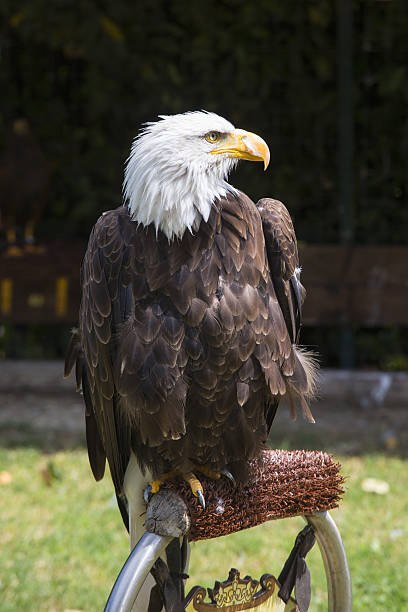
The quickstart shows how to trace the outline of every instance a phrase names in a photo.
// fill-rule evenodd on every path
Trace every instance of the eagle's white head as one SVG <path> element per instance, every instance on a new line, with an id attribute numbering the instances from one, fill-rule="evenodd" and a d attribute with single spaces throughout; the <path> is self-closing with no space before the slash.
<path id="1" fill-rule="evenodd" d="M 160 116 L 159 121 L 148 123 L 135 139 L 126 165 L 124 183 L 124 197 L 133 220 L 146 226 L 153 223 L 157 229 L 163 231 L 169 240 L 182 237 L 186 229 L 193 231 L 197 230 L 202 219 L 207 221 L 214 201 L 235 189 L 226 182 L 229 173 L 239 159 L 264 162 L 265 170 L 269 162 L 269 150 L 265 142 L 255 134 L 237 129 L 227 120 L 213 113 L 196 111 L 172 116 Z"/>

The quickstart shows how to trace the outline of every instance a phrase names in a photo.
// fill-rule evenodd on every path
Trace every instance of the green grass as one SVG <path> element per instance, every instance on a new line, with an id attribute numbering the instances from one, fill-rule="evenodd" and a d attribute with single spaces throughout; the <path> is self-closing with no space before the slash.
<path id="1" fill-rule="evenodd" d="M 128 551 L 127 538 L 112 493 L 112 486 L 108 476 L 100 483 L 94 482 L 89 471 L 86 454 L 83 450 L 44 455 L 33 449 L 0 450 L 0 469 L 11 473 L 11 483 L 0 485 L 0 606 L 1 612 L 62 612 L 69 609 L 96 612 L 102 610 L 107 596 Z M 340 508 L 332 513 L 341 531 L 348 556 L 353 581 L 354 611 L 384 610 L 403 611 L 408 609 L 407 567 L 408 561 L 408 475 L 405 461 L 380 455 L 358 458 L 342 458 L 343 472 L 347 477 L 347 491 Z M 249 573 L 255 578 L 266 572 L 278 574 L 298 532 L 304 523 L 298 518 L 269 523 L 254 529 L 209 542 L 201 542 L 193 545 L 189 587 L 197 583 L 211 587 L 215 579 L 225 579 L 231 566 L 239 569 L 242 575 Z M 324 572 L 317 544 L 307 557 L 312 576 L 312 597 L 311 612 L 327 610 Z M 364 492 L 360 484 L 367 476 L 388 481 L 391 490 L 385 496 Z M 52 477 L 52 486 L 47 486 L 42 472 L 47 465 Z"/>

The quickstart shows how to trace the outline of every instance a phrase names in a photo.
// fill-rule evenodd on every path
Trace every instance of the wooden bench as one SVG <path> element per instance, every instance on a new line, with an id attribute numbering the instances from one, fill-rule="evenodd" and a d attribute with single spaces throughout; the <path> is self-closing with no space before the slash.
<path id="1" fill-rule="evenodd" d="M 335 245 L 300 245 L 300 258 L 303 270 L 302 278 L 308 294 L 304 309 L 304 326 L 356 324 L 362 326 L 408 325 L 408 247 L 370 246 L 343 247 Z M 80 242 L 56 242 L 46 246 L 43 254 L 27 254 L 22 257 L 10 257 L 0 254 L 0 321 L 16 324 L 45 323 L 60 323 L 73 324 L 77 322 L 80 297 L 80 266 L 87 244 Z"/>

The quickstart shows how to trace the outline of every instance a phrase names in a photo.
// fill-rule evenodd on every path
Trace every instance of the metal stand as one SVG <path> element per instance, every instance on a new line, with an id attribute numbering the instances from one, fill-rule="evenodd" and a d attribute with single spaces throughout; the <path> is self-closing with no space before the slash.
<path id="1" fill-rule="evenodd" d="M 346 554 L 339 531 L 334 521 L 327 510 L 310 515 L 304 516 L 306 522 L 312 526 L 318 543 L 323 560 L 325 569 L 328 593 L 328 612 L 352 612 L 352 591 L 350 574 Z"/>
<path id="2" fill-rule="evenodd" d="M 352 612 L 352 595 L 350 574 L 346 555 L 340 534 L 334 521 L 328 511 L 316 513 L 312 515 L 305 515 L 304 519 L 311 525 L 315 533 L 323 560 L 326 574 L 328 594 L 328 612 Z M 142 585 L 154 563 L 168 545 L 172 538 L 146 532 L 131 553 L 121 571 L 112 590 L 105 608 L 105 612 L 130 612 Z"/>
<path id="3" fill-rule="evenodd" d="M 133 605 L 142 586 L 153 565 L 172 539 L 171 537 L 165 536 L 160 536 L 146 531 L 130 554 L 115 582 L 105 608 L 105 612 L 131 612 Z"/>

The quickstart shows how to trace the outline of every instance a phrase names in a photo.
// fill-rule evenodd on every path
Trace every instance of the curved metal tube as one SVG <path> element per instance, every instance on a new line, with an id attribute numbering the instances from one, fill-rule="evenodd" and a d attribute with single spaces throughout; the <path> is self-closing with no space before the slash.
<path id="1" fill-rule="evenodd" d="M 160 536 L 149 532 L 145 532 L 130 554 L 115 582 L 105 608 L 105 612 L 130 612 L 138 594 L 150 570 L 155 562 L 173 538 L 171 537 Z"/>
<path id="2" fill-rule="evenodd" d="M 352 594 L 350 574 L 346 555 L 340 534 L 334 521 L 329 513 L 326 511 L 304 516 L 305 521 L 312 526 L 316 536 L 325 567 L 328 595 L 328 612 L 352 612 Z M 168 545 L 172 538 L 145 532 L 127 559 L 114 585 L 105 608 L 105 612 L 130 612 L 141 587 L 154 563 Z"/>
<path id="3" fill-rule="evenodd" d="M 351 579 L 346 555 L 342 540 L 338 529 L 334 521 L 327 510 L 325 511 L 303 516 L 307 523 L 311 525 L 315 533 L 323 560 L 325 569 L 328 593 L 328 612 L 352 612 L 352 592 Z"/>

